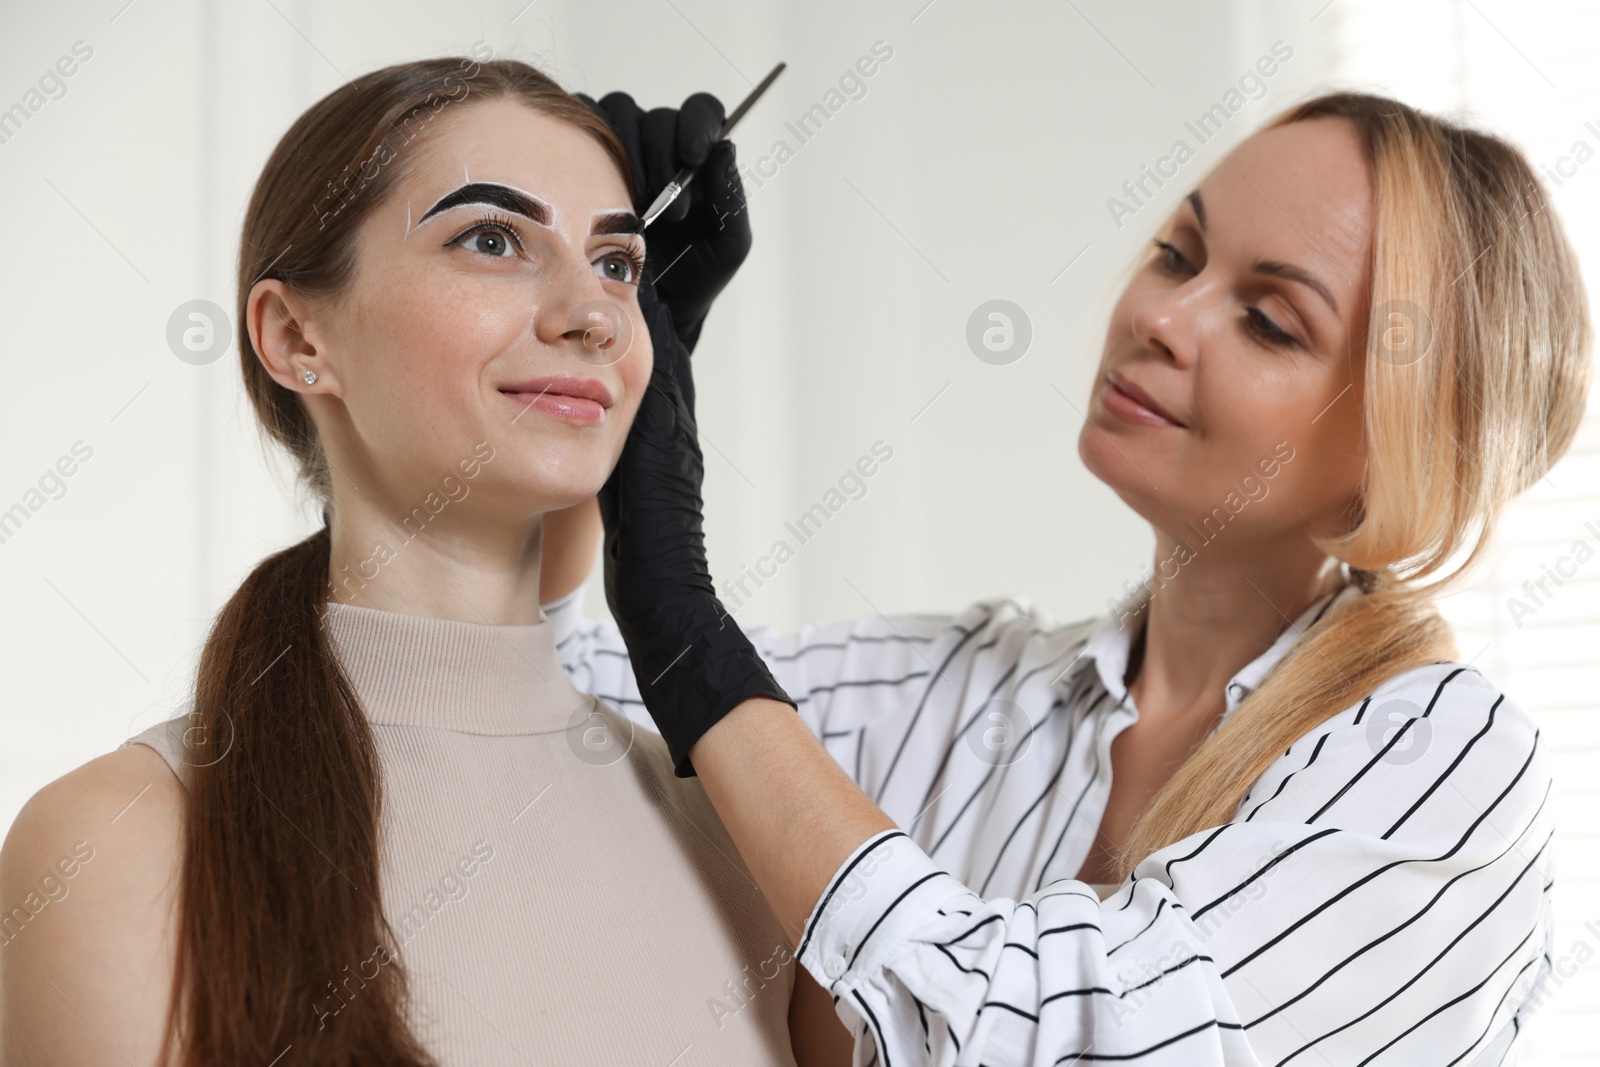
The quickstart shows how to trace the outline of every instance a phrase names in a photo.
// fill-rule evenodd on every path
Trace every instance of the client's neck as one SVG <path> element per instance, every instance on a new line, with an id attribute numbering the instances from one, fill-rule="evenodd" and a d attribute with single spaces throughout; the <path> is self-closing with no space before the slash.
<path id="1" fill-rule="evenodd" d="M 462 514 L 446 514 L 452 505 L 446 500 L 436 513 L 425 506 L 392 520 L 359 506 L 336 509 L 332 529 L 329 599 L 384 611 L 498 625 L 522 625 L 540 622 L 539 602 L 541 519 L 530 524 L 495 524 Z"/>

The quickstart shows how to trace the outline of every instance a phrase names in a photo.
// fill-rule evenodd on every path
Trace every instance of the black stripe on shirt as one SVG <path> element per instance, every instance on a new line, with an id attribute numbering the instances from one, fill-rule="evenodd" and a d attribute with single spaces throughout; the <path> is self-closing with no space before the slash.
<path id="1" fill-rule="evenodd" d="M 1292 1005 L 1308 995 L 1352 961 L 1401 932 L 1422 918 L 1456 882 L 1469 875 L 1492 866 L 1500 861 L 1516 846 L 1514 841 L 1494 857 L 1477 866 L 1461 872 L 1446 881 L 1427 903 L 1418 911 L 1404 922 L 1372 940 L 1336 964 L 1298 994 L 1259 1017 L 1247 1023 L 1246 1027 L 1252 1027 Z M 1529 828 L 1536 824 L 1539 814 L 1537 810 L 1529 824 Z M 1518 840 L 1527 832 L 1525 827 L 1518 835 Z"/>
<path id="2" fill-rule="evenodd" d="M 1543 953 L 1523 965 L 1513 977 L 1491 1013 L 1489 1021 L 1479 1035 L 1460 1056 L 1450 1062 L 1446 1067 L 1459 1063 L 1478 1048 L 1493 1027 L 1495 1018 L 1500 1012 L 1518 983 L 1530 967 L 1536 967 L 1542 962 L 1549 962 L 1553 965 L 1553 961 L 1549 961 L 1548 954 Z M 1509 1019 L 1515 1031 L 1517 1020 L 1514 1012 Z"/>
<path id="3" fill-rule="evenodd" d="M 1387 830 L 1381 835 L 1381 839 L 1387 840 L 1443 784 L 1450 775 L 1470 754 L 1480 739 L 1487 735 L 1494 725 L 1497 710 L 1504 698 L 1501 693 L 1490 708 L 1484 726 L 1466 744 L 1451 763 L 1406 812 Z"/>
<path id="4" fill-rule="evenodd" d="M 1053 635 L 1056 631 L 1031 626 L 1021 648 L 1016 651 L 1016 659 L 992 686 L 986 698 L 979 703 L 968 720 L 950 739 L 933 773 L 923 799 L 922 813 L 932 804 L 936 787 L 946 770 L 957 743 L 978 720 L 980 713 L 995 699 L 1025 658 L 1027 649 L 1035 637 Z M 1019 678 L 1011 689 L 1015 695 L 1031 678 L 1056 664 L 1068 653 L 1064 651 L 1030 670 Z M 1006 635 L 1003 631 L 984 645 L 974 650 L 972 658 L 975 664 L 978 655 L 997 644 Z M 1050 705 L 1046 715 L 1059 704 L 1059 700 Z"/>
<path id="5" fill-rule="evenodd" d="M 946 876 L 948 872 L 940 871 L 934 871 L 920 878 L 905 889 L 889 905 L 863 936 L 860 942 L 852 953 L 849 963 L 852 966 L 873 934 L 886 918 L 916 889 L 923 884 L 937 877 Z"/>
<path id="6" fill-rule="evenodd" d="M 854 645 L 868 643 L 884 643 L 894 641 L 913 643 L 928 643 L 937 639 L 938 634 L 908 636 L 897 633 L 886 635 L 872 635 L 852 634 L 843 642 L 821 642 L 804 646 L 793 653 L 765 655 L 762 657 L 767 663 L 792 662 L 809 653 L 820 650 L 846 651 Z"/>
<path id="7" fill-rule="evenodd" d="M 852 995 L 861 1007 L 873 1028 L 878 1052 L 882 1054 L 884 1067 L 891 1067 L 886 1045 L 882 1036 L 882 1028 L 871 1008 L 861 996 L 859 990 L 852 990 Z"/>
<path id="8" fill-rule="evenodd" d="M 962 648 L 994 618 L 999 609 L 991 608 L 986 612 L 984 620 L 960 638 L 932 675 L 902 736 L 874 799 L 881 806 L 882 798 L 903 753 L 908 740 L 924 710 L 937 682 Z"/>
<path id="9" fill-rule="evenodd" d="M 1030 812 L 1054 787 L 1075 749 L 1079 727 L 1099 701 L 1086 708 L 1080 704 L 1082 694 L 1070 694 L 1066 700 L 1058 698 L 1050 705 L 1045 714 L 1046 720 L 1062 707 L 1075 707 L 1079 710 L 1078 722 L 1069 728 L 1068 742 L 1059 767 L 1049 787 L 1030 808 Z M 991 767 L 939 836 L 929 851 L 930 855 L 937 851 L 956 827 L 972 804 L 984 791 L 993 773 L 993 767 Z M 996 856 L 996 866 L 1000 861 L 1000 857 Z M 985 888 L 990 880 L 986 878 L 984 884 Z M 1019 823 L 1026 821 L 1026 814 Z M 1030 737 L 1034 728 L 1030 725 Z M 1001 850 L 1001 856 L 1004 852 L 1004 845 Z M 1012 835 L 1017 831 L 1014 827 Z M 992 869 L 989 878 L 993 876 Z"/>
<path id="10" fill-rule="evenodd" d="M 1469 668 L 1462 667 L 1453 671 L 1439 684 L 1422 715 L 1409 719 L 1369 761 L 1331 798 L 1320 808 L 1305 820 L 1308 824 L 1314 822 L 1351 790 L 1375 765 L 1385 760 L 1389 752 L 1400 740 L 1418 718 L 1426 718 L 1430 716 L 1440 697 L 1451 681 Z"/>
<path id="11" fill-rule="evenodd" d="M 1271 797 L 1267 798 L 1256 805 L 1245 818 L 1244 822 L 1249 822 L 1260 809 L 1264 805 L 1277 798 L 1292 779 L 1303 770 L 1308 769 L 1317 759 L 1331 734 L 1331 730 L 1322 734 L 1318 739 L 1309 758 L 1303 766 L 1285 776 L 1281 781 Z M 1365 699 L 1370 702 L 1371 696 Z"/>
<path id="12" fill-rule="evenodd" d="M 1368 1018 L 1392 1002 L 1418 981 L 1490 914 L 1520 882 L 1549 844 L 1552 831 L 1534 859 L 1523 868 L 1495 901 L 1419 971 L 1409 979 L 1393 993 L 1367 1011 L 1314 1039 L 1292 1053 L 1281 1062 L 1285 1063 L 1324 1040 L 1341 1032 Z M 1383 1048 L 1387 1048 L 1448 1007 L 1460 1001 L 1487 982 L 1487 978 L 1478 986 L 1436 1009 Z M 1537 922 L 1510 953 L 1491 970 L 1490 976 L 1518 951 L 1539 928 L 1541 923 Z"/>
<path id="13" fill-rule="evenodd" d="M 1081 726 L 1107 696 L 1102 689 L 1102 695 L 1083 709 L 1077 723 L 1068 728 L 1071 732 L 1057 768 L 1046 787 L 1029 806 L 1013 826 L 995 856 L 989 873 L 985 878 L 980 892 L 986 892 L 990 882 L 994 877 L 1016 835 L 1055 788 L 1076 749 Z M 972 795 L 945 831 L 946 836 L 955 827 L 973 800 L 982 793 L 995 769 L 991 767 Z M 1065 703 L 1059 699 L 1051 705 L 1047 715 L 1053 714 L 1058 707 L 1072 706 L 1073 701 L 1071 697 Z M 1040 879 L 1034 890 L 1042 887 L 1044 874 L 1055 854 L 1054 849 L 1040 872 Z M 1076 804 L 1063 829 L 1062 839 L 1070 827 L 1077 810 Z M 1088 743 L 1093 743 L 1093 736 L 1087 736 Z M 1030 727 L 1029 736 L 1034 732 L 1035 727 Z M 1058 837 L 1057 848 L 1062 840 Z"/>
<path id="14" fill-rule="evenodd" d="M 1095 750 L 1095 762 L 1092 774 L 1077 798 L 1060 834 L 1039 873 L 1035 886 L 1035 892 L 1043 886 L 1046 873 L 1053 863 L 1067 834 L 1070 830 L 1084 799 L 1097 781 L 1101 771 L 1101 761 L 1098 745 Z M 1116 707 L 1121 708 L 1127 700 L 1125 692 Z M 991 870 L 989 878 L 993 877 L 995 871 Z"/>
<path id="15" fill-rule="evenodd" d="M 1106 952 L 1107 958 L 1136 939 L 1148 930 L 1152 928 L 1159 919 L 1161 912 L 1168 902 L 1168 898 L 1163 896 L 1158 901 L 1157 906 L 1146 925 L 1133 935 Z"/>
<path id="16" fill-rule="evenodd" d="M 1213 1019 L 1135 1052 L 1119 1054 L 1108 1054 L 1092 1053 L 1086 1050 L 1080 1053 L 1062 1056 L 1055 1061 L 1055 1067 L 1065 1063 L 1088 1061 L 1114 1061 L 1139 1059 L 1179 1041 L 1214 1028 L 1236 1030 L 1241 1029 L 1240 1024 L 1223 1022 Z"/>
<path id="17" fill-rule="evenodd" d="M 1278 853 L 1268 862 L 1242 881 L 1210 902 L 1192 912 L 1191 921 L 1198 922 L 1201 916 L 1213 908 L 1223 903 L 1245 889 L 1259 878 L 1265 877 L 1274 867 L 1298 851 L 1325 837 L 1342 832 L 1334 828 L 1327 828 L 1300 840 Z"/>
<path id="18" fill-rule="evenodd" d="M 881 845 L 896 838 L 905 838 L 909 841 L 909 837 L 900 830 L 886 831 L 870 848 L 864 849 L 837 874 L 820 901 L 815 911 L 815 917 L 819 918 L 826 912 L 826 906 L 838 888 L 855 868 Z M 814 931 L 814 923 L 808 923 L 802 940 L 794 954 L 796 958 L 803 956 Z"/>
<path id="19" fill-rule="evenodd" d="M 1529 756 L 1517 773 L 1490 805 L 1463 833 L 1454 845 L 1439 856 L 1393 861 L 1367 873 L 1298 920 L 1255 950 L 1238 960 L 1233 966 L 1222 972 L 1221 977 L 1225 978 L 1286 938 L 1352 892 L 1395 867 L 1417 862 L 1428 863 L 1438 862 L 1449 858 L 1463 848 L 1472 835 L 1515 787 L 1531 763 L 1533 754 L 1531 750 Z M 1550 791 L 1547 783 L 1546 797 Z M 1544 801 L 1538 807 L 1542 809 Z"/>
<path id="20" fill-rule="evenodd" d="M 1131 985 L 1118 992 L 1099 986 L 1084 987 L 1061 991 L 1048 995 L 1041 1000 L 1041 1009 L 1046 1004 L 1071 997 L 1104 994 L 1119 1000 L 1123 999 L 1128 993 L 1136 992 L 1159 982 L 1166 976 L 1197 962 L 1214 963 L 1213 957 L 1197 953 L 1159 972 L 1137 985 Z"/>

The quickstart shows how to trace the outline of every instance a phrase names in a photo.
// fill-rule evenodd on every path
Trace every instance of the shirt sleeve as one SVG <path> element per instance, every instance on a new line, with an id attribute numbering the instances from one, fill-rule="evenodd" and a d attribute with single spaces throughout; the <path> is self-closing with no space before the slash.
<path id="1" fill-rule="evenodd" d="M 1158 1065 L 1495 1064 L 1537 1003 L 1553 931 L 1552 781 L 1538 731 L 1528 716 L 1468 667 L 1441 663 L 1406 674 L 1301 739 L 1264 774 L 1230 823 L 1189 836 L 1151 855 L 1104 902 L 1082 881 L 1059 879 L 1023 900 L 981 899 L 896 829 L 865 841 L 837 871 L 809 919 L 796 957 L 834 996 L 838 1015 L 857 1037 L 855 1065 L 1054 1065 L 1106 1062 Z"/>
<path id="2" fill-rule="evenodd" d="M 739 624 L 780 685 L 796 702 L 802 721 L 826 745 L 878 728 L 893 731 L 896 750 L 913 736 L 947 741 L 957 733 L 957 722 L 1002 683 L 1013 678 L 1032 638 L 1054 626 L 1026 600 L 996 598 L 978 602 L 955 614 L 872 615 L 838 623 L 805 625 L 791 634 Z M 555 629 L 559 656 L 575 687 L 608 702 L 638 722 L 650 726 L 623 641 L 613 621 L 583 618 L 579 592 L 542 607 Z M 1040 689 L 1045 704 L 1056 694 Z M 840 760 L 849 771 L 859 761 Z"/>

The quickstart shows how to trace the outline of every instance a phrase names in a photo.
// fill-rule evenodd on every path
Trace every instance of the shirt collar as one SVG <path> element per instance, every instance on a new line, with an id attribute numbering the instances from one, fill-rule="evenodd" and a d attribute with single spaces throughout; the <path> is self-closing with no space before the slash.
<path id="1" fill-rule="evenodd" d="M 1148 578 L 1138 588 L 1112 605 L 1098 620 L 1076 664 L 1074 674 L 1092 664 L 1104 689 L 1120 702 L 1129 703 L 1124 683 L 1132 640 L 1143 625 L 1143 605 L 1147 600 L 1153 578 Z M 1219 726 L 1262 681 L 1271 670 L 1304 635 L 1306 631 L 1334 605 L 1362 595 L 1360 588 L 1348 580 L 1345 585 L 1317 600 L 1284 629 L 1270 647 L 1232 676 L 1225 689 L 1225 709 Z"/>

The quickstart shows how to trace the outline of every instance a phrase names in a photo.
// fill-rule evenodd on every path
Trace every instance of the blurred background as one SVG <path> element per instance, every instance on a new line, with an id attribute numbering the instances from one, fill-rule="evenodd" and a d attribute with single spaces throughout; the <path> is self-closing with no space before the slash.
<path id="1" fill-rule="evenodd" d="M 752 566 L 875 445 L 891 457 L 737 610 L 741 620 L 783 627 L 881 612 L 954 611 L 977 598 L 1019 593 L 1059 620 L 1095 614 L 1152 565 L 1149 527 L 1080 466 L 1075 447 L 1117 280 L 1165 214 L 1228 149 L 1294 100 L 1337 86 L 1377 90 L 1504 134 L 1529 153 L 1583 256 L 1587 278 L 1600 280 L 1600 5 L 1569 0 L 1195 0 L 971 3 L 967 0 L 677 0 L 420 2 L 101 0 L 0 10 L 0 299 L 9 387 L 0 392 L 0 830 L 37 788 L 180 708 L 212 616 L 255 563 L 320 523 L 261 440 L 240 384 L 232 322 L 217 321 L 213 350 L 179 359 L 168 328 L 204 300 L 231 316 L 233 265 L 244 207 L 266 156 L 295 116 L 348 78 L 395 61 L 486 48 L 539 65 L 567 87 L 597 96 L 621 87 L 653 107 L 708 89 L 732 106 L 781 58 L 789 68 L 735 133 L 756 235 L 754 253 L 712 313 L 696 355 L 712 568 L 723 581 Z M 1556 755 L 1561 851 L 1558 987 L 1530 1037 L 1531 1064 L 1600 1063 L 1600 697 L 1600 422 L 1592 415 L 1572 454 L 1518 504 L 1478 585 L 1443 604 L 1459 631 L 1462 655 L 1537 716 Z M 1565 555 L 1577 570 L 1532 618 L 1517 619 L 1506 602 Z M 1123 190 L 1180 140 L 1195 156 L 1141 204 Z M 969 341 L 998 307 L 1013 330 L 998 352 Z M 1228 117 L 1202 141 L 1194 124 L 1219 103 Z M 597 574 L 584 593 L 591 614 L 605 613 Z M 827 119 L 798 126 L 820 104 Z"/>

